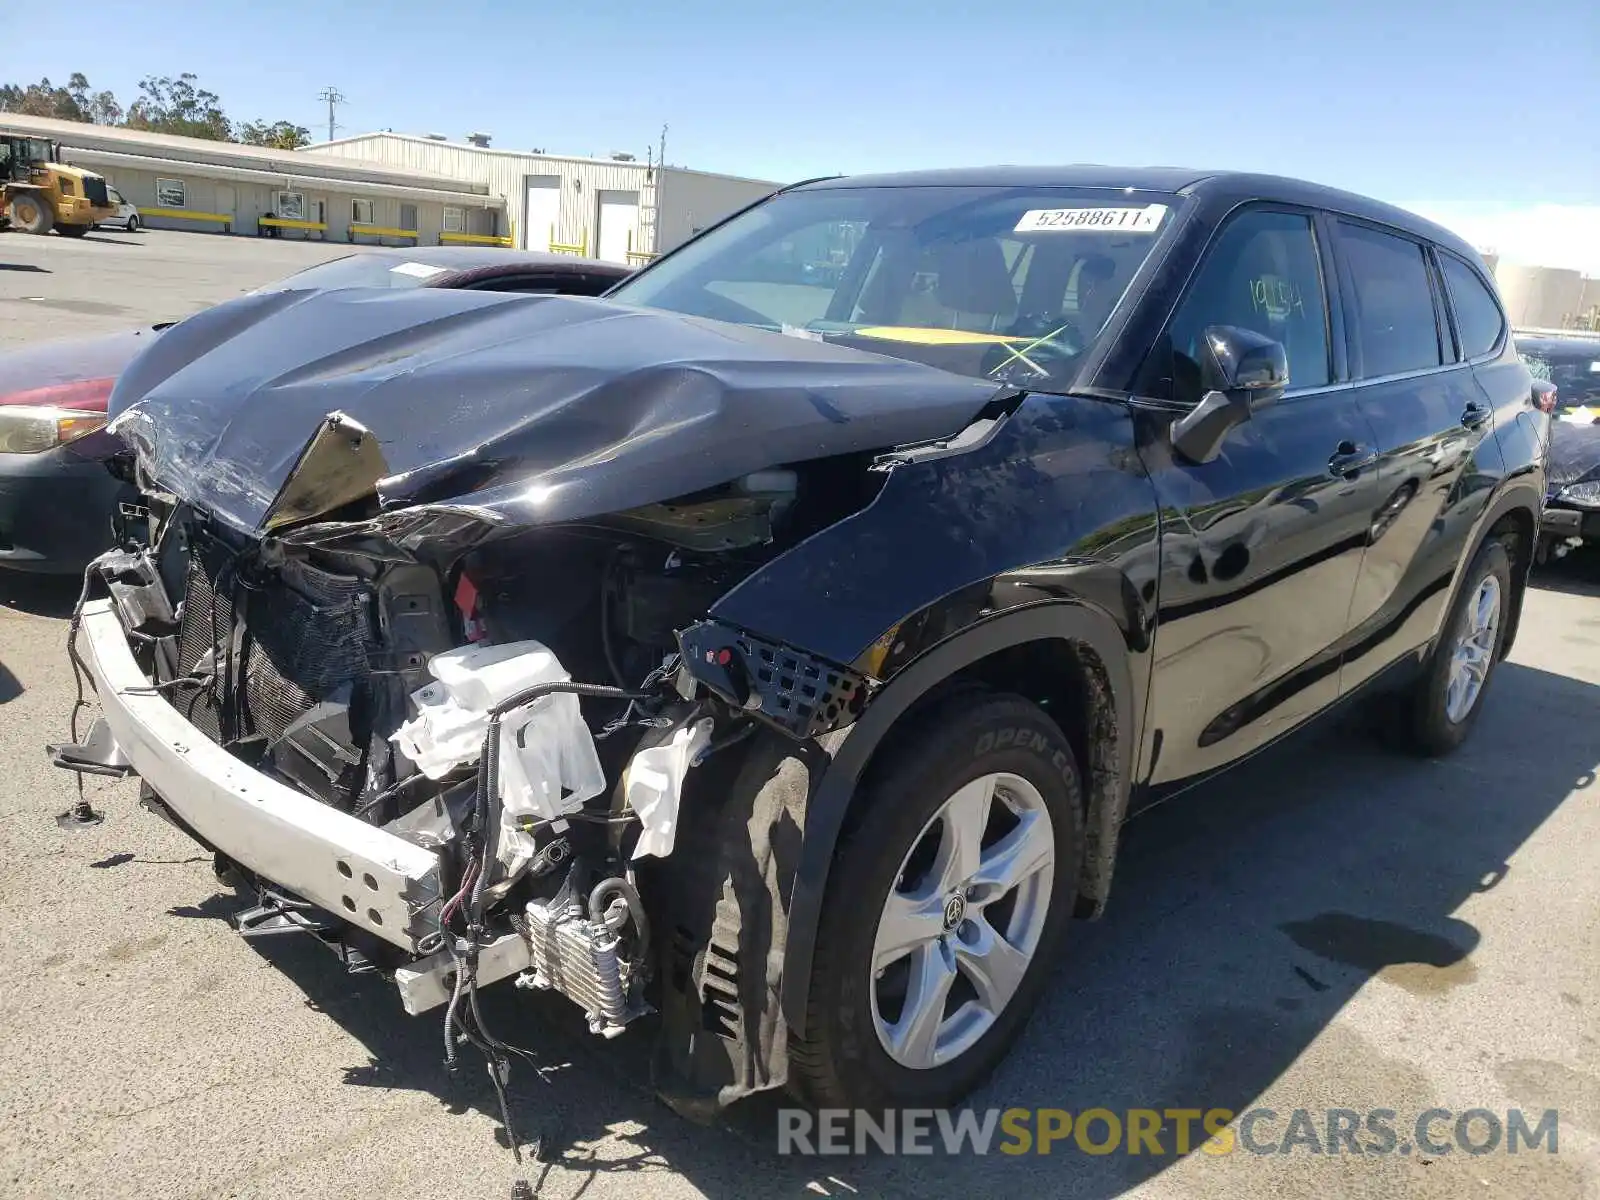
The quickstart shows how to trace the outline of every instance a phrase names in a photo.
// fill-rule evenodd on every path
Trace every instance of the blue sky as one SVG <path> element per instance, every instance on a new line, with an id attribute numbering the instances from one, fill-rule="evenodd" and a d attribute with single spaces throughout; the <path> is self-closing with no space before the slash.
<path id="1" fill-rule="evenodd" d="M 497 146 L 582 154 L 643 153 L 667 123 L 669 162 L 768 179 L 936 165 L 1081 161 L 1263 169 L 1327 182 L 1481 225 L 1484 232 L 1539 225 L 1533 206 L 1558 205 L 1579 231 L 1600 218 L 1600 18 L 1593 0 L 1458 0 L 1453 5 L 1406 0 L 1014 0 L 1010 3 L 939 0 L 812 0 L 805 4 L 614 0 L 552 4 L 394 0 L 298 7 L 220 0 L 171 10 L 122 0 L 97 0 L 80 16 L 64 20 L 58 7 L 9 5 L 0 20 L 0 80 L 62 80 L 75 69 L 128 102 L 141 75 L 195 71 L 235 119 L 288 118 L 327 135 L 317 92 L 332 83 L 350 98 L 339 114 L 342 135 L 386 126 L 405 132 L 492 132 Z"/>

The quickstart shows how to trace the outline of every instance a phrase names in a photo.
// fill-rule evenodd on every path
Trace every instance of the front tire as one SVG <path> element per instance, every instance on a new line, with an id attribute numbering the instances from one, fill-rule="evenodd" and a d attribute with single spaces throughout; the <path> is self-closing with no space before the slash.
<path id="1" fill-rule="evenodd" d="M 128 218 L 126 225 L 127 232 L 134 233 L 138 231 L 140 227 L 140 222 L 137 215 L 133 215 Z"/>
<path id="2" fill-rule="evenodd" d="M 1463 583 L 1422 676 L 1410 694 L 1404 727 L 1410 749 L 1428 756 L 1440 756 L 1456 750 L 1465 740 L 1476 721 L 1500 655 L 1512 603 L 1511 560 L 1504 544 L 1492 539 L 1481 547 L 1463 578 Z"/>
<path id="3" fill-rule="evenodd" d="M 832 867 L 814 954 L 805 1037 L 791 1037 L 791 1084 L 818 1108 L 949 1107 L 973 1089 L 998 1065 L 1020 1033 L 1052 969 L 1074 907 L 1083 842 L 1082 801 L 1077 762 L 1059 727 L 1037 706 L 1017 696 L 966 691 L 917 718 L 917 732 L 877 764 L 857 801 L 861 817 L 842 839 Z"/>

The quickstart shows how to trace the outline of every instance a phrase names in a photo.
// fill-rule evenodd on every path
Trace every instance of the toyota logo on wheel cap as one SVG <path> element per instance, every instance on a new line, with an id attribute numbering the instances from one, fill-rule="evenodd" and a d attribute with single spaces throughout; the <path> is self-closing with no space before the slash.
<path id="1" fill-rule="evenodd" d="M 946 932 L 954 931 L 964 920 L 966 907 L 966 899 L 963 893 L 958 892 L 949 897 L 944 907 L 943 914 L 943 927 Z"/>

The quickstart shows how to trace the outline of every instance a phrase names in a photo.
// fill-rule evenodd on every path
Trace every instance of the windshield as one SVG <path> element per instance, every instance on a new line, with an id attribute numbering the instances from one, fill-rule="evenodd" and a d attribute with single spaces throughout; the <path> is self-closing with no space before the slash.
<path id="1" fill-rule="evenodd" d="M 1557 389 L 1557 402 L 1562 407 L 1600 405 L 1600 340 L 1574 339 L 1569 343 L 1546 341 L 1518 341 L 1518 350 L 1533 375 L 1554 384 Z"/>
<path id="2" fill-rule="evenodd" d="M 781 194 L 676 251 L 609 294 L 611 300 L 835 342 L 927 363 L 966 375 L 999 379 L 1041 390 L 1065 386 L 1083 354 L 1092 344 L 1181 201 L 1175 195 L 1094 189 L 910 186 L 882 188 L 823 188 Z"/>
<path id="3" fill-rule="evenodd" d="M 402 256 L 368 253 L 357 253 L 309 268 L 257 290 L 257 294 L 277 291 L 306 289 L 373 288 L 409 288 L 419 286 L 448 273 L 448 268 L 411 261 Z"/>

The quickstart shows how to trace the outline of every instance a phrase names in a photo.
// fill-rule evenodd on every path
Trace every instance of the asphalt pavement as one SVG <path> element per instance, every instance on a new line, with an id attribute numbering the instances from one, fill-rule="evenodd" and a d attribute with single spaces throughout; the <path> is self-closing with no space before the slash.
<path id="1" fill-rule="evenodd" d="M 48 765 L 42 747 L 64 737 L 75 690 L 64 649 L 75 586 L 0 574 L 0 960 L 10 977 L 0 984 L 0 1195 L 20 1197 L 505 1197 L 520 1176 L 555 1198 L 972 1197 L 1537 1197 L 1600 1197 L 1600 556 L 1576 557 L 1536 575 L 1514 654 L 1498 671 L 1473 740 L 1448 761 L 1417 761 L 1385 750 L 1366 709 L 1304 734 L 1128 826 L 1109 915 L 1078 928 L 1052 988 L 1013 1056 L 973 1101 L 973 1108 L 1274 1110 L 1256 1141 L 1283 1141 L 1298 1108 L 1321 1130 L 1326 1109 L 1393 1110 L 1403 1131 L 1425 1109 L 1559 1112 L 1558 1150 L 1335 1153 L 1328 1137 L 1285 1154 L 1176 1152 L 1168 1130 L 1162 1154 L 1087 1154 L 1067 1139 L 1049 1155 L 780 1157 L 774 1099 L 755 1099 L 713 1129 L 684 1123 L 650 1097 L 646 1030 L 610 1042 L 591 1038 L 565 1000 L 498 987 L 485 994 L 493 1028 L 532 1050 L 545 1068 L 513 1067 L 511 1112 L 524 1135 L 542 1134 L 544 1161 L 512 1162 L 485 1071 L 469 1055 L 459 1078 L 445 1071 L 437 1015 L 409 1018 L 382 979 L 348 975 L 326 950 L 294 940 L 246 944 L 227 925 L 238 899 L 219 887 L 201 850 L 137 805 L 134 785 L 91 781 L 87 792 L 105 823 L 80 830 L 55 823 L 75 797 L 73 777 Z M 19 342 L 178 316 L 348 248 L 148 232 L 94 235 L 79 242 L 0 235 L 0 340 Z"/>
<path id="2" fill-rule="evenodd" d="M 107 333 L 182 317 L 321 262 L 363 249 L 345 243 L 233 237 L 225 235 L 142 230 L 135 233 L 100 228 L 78 239 L 0 234 L 0 345 Z"/>

